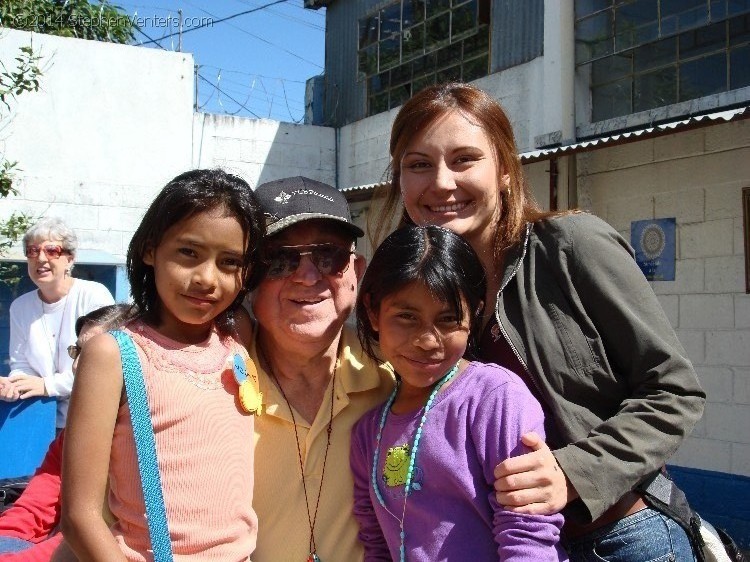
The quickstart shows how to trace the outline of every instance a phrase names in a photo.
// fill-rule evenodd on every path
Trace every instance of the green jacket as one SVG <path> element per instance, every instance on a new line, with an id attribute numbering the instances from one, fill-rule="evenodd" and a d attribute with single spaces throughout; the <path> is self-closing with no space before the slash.
<path id="1" fill-rule="evenodd" d="M 640 482 L 663 466 L 702 415 L 706 395 L 657 298 L 633 258 L 633 249 L 613 228 L 593 215 L 576 213 L 528 224 L 524 242 L 506 253 L 503 280 L 496 305 L 496 319 L 505 337 L 528 372 L 554 421 L 562 447 L 554 450 L 555 458 L 581 497 L 566 508 L 566 516 L 582 524 L 594 520 Z"/>

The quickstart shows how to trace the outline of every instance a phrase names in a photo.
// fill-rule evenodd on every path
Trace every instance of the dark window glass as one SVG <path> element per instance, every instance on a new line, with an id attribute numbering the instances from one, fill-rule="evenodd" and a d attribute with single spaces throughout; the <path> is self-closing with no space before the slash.
<path id="1" fill-rule="evenodd" d="M 735 89 L 750 86 L 750 44 L 742 47 L 737 48 L 730 51 L 730 89 Z"/>
<path id="2" fill-rule="evenodd" d="M 706 0 L 661 0 L 660 12 L 662 17 L 679 14 L 688 11 L 701 7 L 706 7 L 707 3 Z"/>
<path id="3" fill-rule="evenodd" d="M 750 12 L 750 0 L 727 0 L 727 9 L 728 15 L 735 15 Z"/>
<path id="4" fill-rule="evenodd" d="M 575 15 L 576 19 L 579 19 L 595 12 L 606 8 L 612 6 L 612 0 L 575 0 Z"/>
<path id="5" fill-rule="evenodd" d="M 390 73 L 390 77 L 391 85 L 394 86 L 402 84 L 411 80 L 411 65 L 406 64 L 395 67 Z"/>
<path id="6" fill-rule="evenodd" d="M 426 50 L 432 50 L 449 41 L 450 37 L 450 13 L 448 12 L 435 18 L 431 19 L 426 22 L 426 33 L 425 46 Z"/>
<path id="7" fill-rule="evenodd" d="M 368 81 L 369 94 L 376 94 L 387 89 L 390 84 L 388 71 L 380 74 L 370 77 Z"/>
<path id="8" fill-rule="evenodd" d="M 399 36 L 395 35 L 388 39 L 381 41 L 380 44 L 379 70 L 384 70 L 394 66 L 400 62 L 400 45 Z"/>
<path id="9" fill-rule="evenodd" d="M 381 41 L 401 31 L 401 6 L 399 2 L 380 11 L 380 39 Z"/>
<path id="10" fill-rule="evenodd" d="M 739 45 L 750 41 L 750 15 L 746 15 L 733 18 L 729 21 L 729 46 Z"/>
<path id="11" fill-rule="evenodd" d="M 709 22 L 709 13 L 704 1 L 702 6 L 690 9 L 683 10 L 676 14 L 662 15 L 661 26 L 662 35 L 672 34 L 678 32 L 696 28 L 705 25 Z"/>
<path id="12" fill-rule="evenodd" d="M 389 104 L 389 109 L 396 107 L 401 105 L 409 99 L 411 95 L 411 86 L 407 84 L 392 89 Z"/>
<path id="13" fill-rule="evenodd" d="M 679 39 L 679 44 L 680 58 L 683 59 L 692 57 L 722 49 L 726 47 L 726 22 L 722 22 L 680 34 Z"/>
<path id="14" fill-rule="evenodd" d="M 463 81 L 468 82 L 488 75 L 489 69 L 489 55 L 484 55 L 484 56 L 464 62 L 463 67 L 463 75 L 462 77 Z"/>
<path id="15" fill-rule="evenodd" d="M 592 62 L 592 84 L 597 85 L 619 79 L 632 74 L 632 54 L 625 54 L 612 56 Z"/>
<path id="16" fill-rule="evenodd" d="M 416 59 L 412 63 L 412 72 L 415 77 L 419 75 L 431 72 L 434 72 L 436 64 L 436 53 L 434 52 L 425 55 Z"/>
<path id="17" fill-rule="evenodd" d="M 465 4 L 453 9 L 452 15 L 451 32 L 451 41 L 476 29 L 477 25 L 477 4 L 476 0 L 472 0 Z"/>
<path id="18" fill-rule="evenodd" d="M 437 67 L 440 68 L 455 64 L 460 64 L 462 53 L 462 47 L 461 43 L 456 43 L 442 49 L 437 52 Z"/>
<path id="19" fill-rule="evenodd" d="M 727 17 L 727 11 L 726 0 L 710 0 L 710 5 L 709 9 L 710 13 L 710 21 L 713 22 L 719 21 Z"/>
<path id="20" fill-rule="evenodd" d="M 388 92 L 384 92 L 384 93 L 373 96 L 370 97 L 370 110 L 369 112 L 371 115 L 385 111 L 389 109 L 388 104 Z"/>
<path id="21" fill-rule="evenodd" d="M 412 83 L 412 90 L 414 94 L 415 94 L 423 89 L 428 86 L 435 84 L 435 74 L 431 74 L 418 79 L 415 79 Z"/>
<path id="22" fill-rule="evenodd" d="M 488 52 L 489 48 L 489 27 L 480 27 L 476 34 L 464 39 L 464 58 L 469 58 L 475 55 Z"/>
<path id="23" fill-rule="evenodd" d="M 409 27 L 424 20 L 425 8 L 425 0 L 403 0 L 402 23 L 403 27 Z"/>
<path id="24" fill-rule="evenodd" d="M 726 67 L 726 53 L 720 53 L 680 64 L 679 69 L 679 102 L 721 92 L 727 90 Z"/>
<path id="25" fill-rule="evenodd" d="M 461 66 L 459 63 L 458 65 L 438 71 L 436 75 L 437 81 L 439 83 L 454 81 L 461 81 Z"/>
<path id="26" fill-rule="evenodd" d="M 676 67 L 672 66 L 641 75 L 635 77 L 634 82 L 633 111 L 637 112 L 676 103 L 677 99 L 676 77 L 677 71 Z"/>
<path id="27" fill-rule="evenodd" d="M 426 0 L 426 15 L 428 18 L 443 12 L 449 9 L 451 4 L 450 0 Z"/>
<path id="28" fill-rule="evenodd" d="M 613 53 L 613 36 L 612 32 L 613 28 L 612 15 L 612 11 L 607 11 L 575 23 L 576 50 L 576 63 L 582 63 L 609 54 Z"/>
<path id="29" fill-rule="evenodd" d="M 361 48 L 376 42 L 378 38 L 378 23 L 379 19 L 377 14 L 359 20 L 359 48 Z"/>
<path id="30" fill-rule="evenodd" d="M 627 49 L 643 42 L 658 39 L 658 4 L 653 0 L 638 0 L 615 8 L 615 50 Z"/>
<path id="31" fill-rule="evenodd" d="M 490 23 L 491 15 L 491 11 L 490 7 L 491 1 L 489 0 L 478 0 L 478 21 L 479 25 L 487 25 Z"/>
<path id="32" fill-rule="evenodd" d="M 377 58 L 378 48 L 377 42 L 367 47 L 359 52 L 359 71 L 365 73 L 366 76 L 370 76 L 378 71 L 378 62 Z"/>
<path id="33" fill-rule="evenodd" d="M 424 24 L 420 24 L 405 30 L 404 31 L 402 37 L 402 54 L 403 60 L 408 60 L 420 55 L 424 52 Z"/>
<path id="34" fill-rule="evenodd" d="M 593 107 L 592 118 L 594 122 L 624 115 L 631 113 L 631 80 L 623 80 L 618 82 L 592 88 L 592 103 Z"/>
<path id="35" fill-rule="evenodd" d="M 633 55 L 634 69 L 636 72 L 650 69 L 672 63 L 676 60 L 677 54 L 677 40 L 674 36 L 663 40 L 641 46 L 633 50 Z"/>

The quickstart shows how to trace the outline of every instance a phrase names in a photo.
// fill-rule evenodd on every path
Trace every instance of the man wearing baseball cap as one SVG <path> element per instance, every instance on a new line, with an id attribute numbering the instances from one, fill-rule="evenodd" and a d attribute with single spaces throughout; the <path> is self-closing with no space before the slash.
<path id="1" fill-rule="evenodd" d="M 393 386 L 393 374 L 388 368 L 374 363 L 363 353 L 353 328 L 345 323 L 355 304 L 358 283 L 365 270 L 365 258 L 355 252 L 355 240 L 364 234 L 353 222 L 344 194 L 330 186 L 301 176 L 264 183 L 254 191 L 267 218 L 266 276 L 250 297 L 256 323 L 249 351 L 258 368 L 264 411 L 256 421 L 254 508 L 259 520 L 258 540 L 253 562 L 363 560 L 363 550 L 357 539 L 358 526 L 351 513 L 353 502 L 353 482 L 349 466 L 350 433 L 354 423 L 368 410 L 385 400 Z"/>

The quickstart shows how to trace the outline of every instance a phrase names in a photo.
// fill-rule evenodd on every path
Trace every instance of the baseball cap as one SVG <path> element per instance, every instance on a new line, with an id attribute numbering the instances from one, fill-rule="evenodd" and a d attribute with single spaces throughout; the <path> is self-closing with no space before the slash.
<path id="1" fill-rule="evenodd" d="M 255 188 L 255 193 L 266 219 L 267 235 L 272 235 L 288 227 L 303 221 L 314 219 L 322 219 L 335 221 L 341 224 L 356 237 L 361 237 L 365 234 L 360 228 L 353 224 L 348 203 L 343 193 L 330 185 L 301 176 L 296 176 L 263 183 Z"/>

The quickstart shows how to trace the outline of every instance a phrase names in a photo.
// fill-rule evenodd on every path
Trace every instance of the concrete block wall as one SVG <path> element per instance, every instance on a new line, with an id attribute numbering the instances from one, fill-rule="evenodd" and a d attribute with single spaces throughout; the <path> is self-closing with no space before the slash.
<path id="1" fill-rule="evenodd" d="M 196 168 L 217 167 L 236 173 L 252 186 L 279 178 L 301 175 L 334 185 L 336 181 L 336 161 L 335 130 L 331 128 L 280 122 L 264 119 L 249 119 L 223 115 L 196 113 L 193 118 L 193 147 L 192 166 Z"/>
<path id="2" fill-rule="evenodd" d="M 653 287 L 697 371 L 708 398 L 704 417 L 671 461 L 678 465 L 746 476 L 750 476 L 750 312 L 750 295 L 745 294 L 745 259 L 741 191 L 750 184 L 750 122 L 744 120 L 598 150 L 578 156 L 578 186 L 581 205 L 608 221 L 629 240 L 631 220 L 675 217 L 677 222 L 677 256 L 675 281 L 653 282 Z"/>

